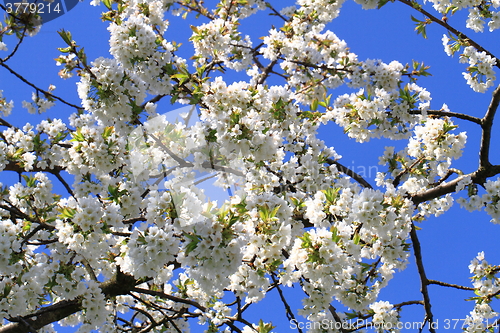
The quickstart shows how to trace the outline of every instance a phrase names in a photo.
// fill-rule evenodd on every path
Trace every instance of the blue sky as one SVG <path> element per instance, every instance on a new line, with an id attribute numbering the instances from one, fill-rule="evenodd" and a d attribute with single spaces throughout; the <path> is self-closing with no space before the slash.
<path id="1" fill-rule="evenodd" d="M 430 108 L 439 109 L 444 102 L 453 111 L 481 117 L 488 106 L 491 92 L 483 94 L 475 93 L 468 87 L 462 76 L 465 66 L 443 52 L 441 37 L 445 32 L 441 27 L 433 25 L 428 27 L 428 40 L 416 35 L 410 15 L 421 18 L 419 14 L 400 3 L 389 3 L 380 10 L 365 11 L 358 5 L 351 1 L 344 4 L 340 16 L 328 27 L 340 38 L 345 40 L 352 51 L 361 59 L 381 59 L 386 62 L 397 60 L 404 64 L 415 59 L 431 66 L 432 77 L 419 79 L 418 84 L 430 91 L 433 98 Z M 484 249 L 488 262 L 500 264 L 500 253 L 495 247 L 500 226 L 491 224 L 487 215 L 483 213 L 469 213 L 455 205 L 448 213 L 440 217 L 428 219 L 418 226 L 422 228 L 419 232 L 423 250 L 423 258 L 428 278 L 471 287 L 468 268 L 471 259 Z M 89 59 L 109 55 L 107 24 L 100 21 L 100 13 L 105 7 L 92 7 L 86 2 L 78 5 L 68 13 L 44 25 L 37 36 L 26 39 L 15 57 L 8 64 L 27 79 L 44 89 L 53 83 L 57 88 L 54 93 L 73 103 L 79 104 L 76 92 L 75 79 L 64 81 L 58 77 L 54 59 L 61 53 L 55 48 L 65 46 L 56 31 L 62 28 L 70 31 L 79 46 L 84 46 Z M 320 137 L 335 147 L 346 166 L 354 166 L 355 171 L 369 170 L 378 166 L 378 159 L 387 145 L 400 145 L 405 143 L 377 140 L 362 145 L 348 139 L 335 124 L 320 131 Z M 29 115 L 21 106 L 21 100 L 31 100 L 31 89 L 0 68 L 0 87 L 8 99 L 14 99 L 16 107 L 7 121 L 21 127 L 27 121 L 34 124 L 47 117 L 66 119 L 73 110 L 63 105 L 59 105 L 40 116 Z M 453 290 L 436 286 L 429 286 L 434 314 L 440 328 L 444 328 L 446 320 L 463 319 L 475 305 L 462 300 L 474 296 L 471 292 Z M 404 272 L 398 273 L 388 287 L 382 291 L 380 299 L 396 303 L 404 301 L 421 299 L 418 276 L 412 258 L 410 266 Z M 260 318 L 278 325 L 277 332 L 291 331 L 282 307 L 276 297 L 270 297 L 255 306 L 258 311 L 252 313 L 256 322 Z M 468 173 L 477 167 L 479 132 L 476 125 L 457 120 L 461 130 L 468 131 L 468 142 L 463 158 L 454 165 Z M 465 17 L 460 13 L 450 19 L 449 23 L 463 31 L 495 54 L 500 54 L 499 32 L 479 34 L 465 28 Z M 194 22 L 174 18 L 171 22 L 167 37 L 183 43 L 186 48 L 190 47 L 185 39 L 192 33 L 188 26 Z M 249 21 L 247 27 L 244 20 L 243 29 L 258 37 L 265 34 L 272 23 Z M 421 321 L 423 317 L 423 310 L 419 305 L 403 309 L 403 322 Z M 493 135 L 492 162 L 498 164 L 498 131 Z M 300 307 L 300 298 L 292 296 L 292 307 Z M 0 179 L 6 184 L 13 175 L 3 174 Z M 276 7 L 290 5 L 285 1 L 273 1 Z M 162 104 L 166 112 L 177 107 Z M 73 332 L 75 329 L 65 328 L 59 332 Z M 346 90 L 332 91 L 334 97 Z M 193 326 L 193 332 L 202 332 L 200 328 Z M 6 39 L 10 51 L 14 45 Z M 293 290 L 287 290 L 289 295 L 294 295 Z"/>

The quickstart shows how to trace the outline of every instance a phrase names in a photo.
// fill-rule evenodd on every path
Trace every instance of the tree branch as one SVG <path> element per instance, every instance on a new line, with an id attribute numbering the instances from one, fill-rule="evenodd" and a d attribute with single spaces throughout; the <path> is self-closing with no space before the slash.
<path id="1" fill-rule="evenodd" d="M 487 167 L 491 165 L 489 159 L 489 155 L 491 139 L 491 130 L 493 123 L 494 118 L 500 102 L 500 84 L 493 93 L 493 96 L 487 111 L 483 118 L 481 120 L 482 133 L 480 149 L 479 155 L 480 159 L 479 163 L 480 167 Z"/>
<path id="2" fill-rule="evenodd" d="M 426 114 L 431 115 L 443 116 L 452 117 L 460 119 L 465 120 L 481 125 L 481 119 L 476 117 L 465 114 L 453 112 L 437 110 L 428 110 Z M 409 110 L 409 114 L 422 114 L 422 111 L 418 110 Z"/>
<path id="3" fill-rule="evenodd" d="M 329 306 L 329 310 L 333 317 L 334 317 L 335 321 L 339 323 L 340 325 L 340 332 L 344 333 L 348 333 L 347 332 L 344 328 L 342 324 L 343 322 L 339 315 L 337 314 L 336 309 L 333 305 L 330 304 Z"/>
<path id="4" fill-rule="evenodd" d="M 63 177 L 61 176 L 60 171 L 56 171 L 51 174 L 54 174 L 55 176 L 65 188 L 69 194 L 73 197 L 75 197 L 74 193 L 69 185 Z"/>
<path id="5" fill-rule="evenodd" d="M 339 171 L 349 176 L 359 183 L 361 185 L 366 188 L 368 188 L 372 189 L 373 187 L 361 176 L 355 172 L 341 164 L 339 162 L 329 158 L 328 160 L 327 158 L 327 163 L 331 165 L 335 165 Z"/>
<path id="6" fill-rule="evenodd" d="M 66 101 L 63 99 L 53 94 L 38 87 L 13 70 L 7 65 L 5 64 L 3 60 L 0 60 L 0 66 L 4 67 L 6 69 L 12 74 L 28 85 L 35 89 L 37 91 L 42 93 L 46 96 L 48 96 L 54 99 L 58 100 L 63 103 L 78 110 L 82 110 L 84 108 L 75 105 Z"/>
<path id="7" fill-rule="evenodd" d="M 52 305 L 40 309 L 32 314 L 10 318 L 11 323 L 4 326 L 0 327 L 0 333 L 34 333 L 33 329 L 37 330 L 47 325 L 61 320 L 83 309 L 81 297 L 73 300 L 64 300 Z M 134 288 L 137 283 L 134 277 L 120 271 L 119 267 L 113 278 L 100 284 L 99 287 L 107 299 L 120 295 L 124 295 L 129 293 Z"/>
<path id="8" fill-rule="evenodd" d="M 478 184 L 483 184 L 486 180 L 486 179 L 494 176 L 500 173 L 500 165 L 492 165 L 486 168 L 480 168 L 476 171 L 472 173 L 458 177 L 448 182 L 439 185 L 422 192 L 417 193 L 411 196 L 411 199 L 415 205 L 417 205 L 423 202 L 434 199 L 447 194 L 455 192 L 456 187 L 459 181 L 463 179 L 468 176 L 470 176 L 473 183 Z"/>
<path id="9" fill-rule="evenodd" d="M 271 275 L 273 281 L 276 285 L 277 290 L 279 294 L 281 300 L 285 308 L 287 318 L 291 323 L 292 321 L 296 322 L 296 319 L 293 312 L 284 295 L 274 274 Z M 297 327 L 298 331 L 298 332 L 302 333 L 301 327 Z"/>
<path id="10" fill-rule="evenodd" d="M 82 299 L 69 300 L 65 300 L 41 309 L 33 314 L 29 315 L 10 318 L 11 323 L 4 326 L 0 327 L 0 333 L 36 333 L 32 330 L 37 330 L 47 325 L 65 318 L 81 310 L 82 308 Z"/>
<path id="11" fill-rule="evenodd" d="M 472 291 L 476 290 L 475 289 L 471 287 L 467 287 L 459 285 L 447 283 L 445 282 L 434 280 L 428 280 L 428 284 L 434 284 L 436 285 L 448 287 L 458 289 Z"/>
<path id="12" fill-rule="evenodd" d="M 5 62 L 12 58 L 15 54 L 19 48 L 24 39 L 26 35 L 26 26 L 25 26 L 21 35 L 18 42 L 11 53 L 6 57 L 4 59 L 0 59 L 2 61 L 0 62 Z M 4 8 L 6 9 L 5 6 Z"/>
<path id="13" fill-rule="evenodd" d="M 414 254 L 416 261 L 416 263 L 420 278 L 421 282 L 421 292 L 423 296 L 424 306 L 425 311 L 426 315 L 426 319 L 429 323 L 429 330 L 431 333 L 435 333 L 434 324 L 433 326 L 434 321 L 433 314 L 431 308 L 431 304 L 427 286 L 429 285 L 429 280 L 427 279 L 423 262 L 420 243 L 418 237 L 415 226 L 412 222 L 412 226 L 410 234 L 414 250 Z"/>
<path id="14" fill-rule="evenodd" d="M 189 300 L 185 299 L 175 296 L 164 293 L 159 291 L 155 291 L 141 288 L 134 287 L 129 291 L 134 292 L 141 293 L 159 297 L 167 299 L 176 302 L 185 304 L 196 307 L 198 309 L 204 312 L 208 309 L 194 301 Z"/>
<path id="15" fill-rule="evenodd" d="M 195 2 L 198 7 L 191 6 L 190 4 L 186 4 L 185 2 L 181 1 L 176 1 L 175 3 L 179 4 L 179 5 L 184 7 L 188 9 L 189 11 L 193 11 L 198 13 L 201 15 L 202 15 L 211 20 L 213 20 L 216 18 L 204 7 L 199 5 L 202 2 L 196 1 Z"/>
<path id="16" fill-rule="evenodd" d="M 497 59 L 497 57 L 473 40 L 463 33 L 458 30 L 454 28 L 446 22 L 437 18 L 422 8 L 422 6 L 415 1 L 409 0 L 397 0 L 406 5 L 411 7 L 417 11 L 428 17 L 431 21 L 436 23 L 440 25 L 468 44 L 468 45 L 473 46 L 476 50 L 480 52 L 484 52 L 490 56 Z M 500 69 L 500 64 L 497 60 L 496 66 Z"/>
<path id="17" fill-rule="evenodd" d="M 283 21 L 288 22 L 289 20 L 278 11 L 268 2 L 266 2 L 266 7 L 270 9 L 274 14 L 270 14 L 270 15 L 274 15 L 280 17 Z"/>

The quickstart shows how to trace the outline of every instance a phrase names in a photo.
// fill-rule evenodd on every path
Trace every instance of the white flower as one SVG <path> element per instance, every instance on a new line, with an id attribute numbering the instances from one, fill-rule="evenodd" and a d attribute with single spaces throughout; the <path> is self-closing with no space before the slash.
<path id="1" fill-rule="evenodd" d="M 450 39 L 446 34 L 443 34 L 442 41 L 442 43 L 444 47 L 445 52 L 448 56 L 452 56 L 453 54 L 452 49 L 451 51 L 451 46 L 449 45 Z"/>

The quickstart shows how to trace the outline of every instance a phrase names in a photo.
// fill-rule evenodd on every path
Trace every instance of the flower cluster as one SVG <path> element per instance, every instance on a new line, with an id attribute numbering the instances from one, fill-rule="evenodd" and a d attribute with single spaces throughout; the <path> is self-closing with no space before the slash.
<path id="1" fill-rule="evenodd" d="M 464 77 L 473 90 L 477 92 L 485 92 L 489 87 L 493 86 L 496 76 L 493 67 L 496 63 L 496 59 L 486 53 L 485 51 L 479 52 L 472 46 L 469 46 L 464 49 L 463 53 L 460 57 L 460 62 L 469 64 L 467 71 L 463 73 Z"/>
<path id="2" fill-rule="evenodd" d="M 461 156 L 467 137 L 465 131 L 455 135 L 452 131 L 458 127 L 448 119 L 435 119 L 427 118 L 422 124 L 414 127 L 413 131 L 414 135 L 409 139 L 408 146 L 403 150 L 396 153 L 394 147 L 386 147 L 384 155 L 379 158 L 379 164 L 388 165 L 388 172 L 385 174 L 380 174 L 378 181 L 380 185 L 389 183 L 396 184 L 402 183 L 400 189 L 409 193 L 416 193 L 431 185 L 438 179 L 445 176 L 448 172 L 450 168 L 452 159 L 457 159 Z M 383 178 L 388 175 L 390 178 Z"/>
<path id="3" fill-rule="evenodd" d="M 30 114 L 41 113 L 43 113 L 47 111 L 47 110 L 55 105 L 55 103 L 51 98 L 47 99 L 41 97 L 37 94 L 36 93 L 32 93 L 32 102 L 24 101 L 22 102 L 22 106 L 27 109 Z"/>
<path id="4" fill-rule="evenodd" d="M 136 276 L 148 276 L 155 277 L 156 283 L 164 283 L 170 279 L 173 266 L 167 265 L 174 261 L 174 256 L 177 252 L 178 244 L 174 241 L 175 237 L 172 228 L 169 233 L 167 230 L 156 227 L 147 228 L 145 224 L 134 230 L 130 239 L 126 245 L 122 245 L 120 251 L 124 255 L 117 260 L 117 263 L 124 272 L 128 272 Z M 158 247 L 163 250 L 158 252 Z"/>
<path id="5" fill-rule="evenodd" d="M 500 291 L 500 281 L 496 276 L 498 269 L 497 267 L 489 264 L 485 259 L 484 252 L 480 252 L 471 262 L 469 266 L 470 272 L 474 274 L 473 278 L 472 276 L 475 293 L 479 296 L 474 298 L 476 303 L 474 308 L 466 318 L 464 324 L 466 325 L 465 332 L 482 332 L 487 330 L 490 328 L 486 325 L 493 318 L 497 317 L 498 313 L 494 312 L 490 305 L 492 296 L 498 294 Z"/>
<path id="6" fill-rule="evenodd" d="M 486 212 L 492 217 L 491 222 L 496 224 L 500 224 L 500 179 L 495 180 L 487 180 L 484 186 L 486 191 L 483 195 L 478 195 L 477 191 L 473 185 L 469 185 L 468 198 L 460 198 L 456 201 L 463 207 L 470 211 L 485 209 Z"/>
<path id="7" fill-rule="evenodd" d="M 143 13 L 129 16 L 127 20 L 111 24 L 108 29 L 111 35 L 110 40 L 110 53 L 113 55 L 120 67 L 123 66 L 122 71 L 134 81 L 135 89 L 148 89 L 153 94 L 168 94 L 171 90 L 171 84 L 169 79 L 164 77 L 164 69 L 173 61 L 172 52 L 174 48 L 172 44 L 159 37 L 167 28 L 168 24 L 162 18 L 163 16 L 162 5 L 160 1 L 149 2 L 148 9 L 141 7 L 141 11 L 147 12 L 147 16 Z M 121 82 L 122 77 L 119 77 L 116 83 Z M 116 91 L 117 95 L 120 95 L 120 91 Z"/>
<path id="8" fill-rule="evenodd" d="M 64 79 L 68 79 L 74 75 L 73 70 L 79 65 L 79 61 L 77 57 L 74 53 L 72 53 L 68 55 L 60 55 L 59 57 L 55 59 L 56 61 L 56 65 L 59 66 L 64 65 L 64 69 L 63 67 L 58 73 L 59 76 Z"/>
<path id="9" fill-rule="evenodd" d="M 364 69 L 360 73 L 360 77 L 351 76 L 351 84 L 355 86 L 366 85 L 356 93 L 340 95 L 335 101 L 333 107 L 329 109 L 322 118 L 324 122 L 331 119 L 344 128 L 348 135 L 360 142 L 368 141 L 372 138 L 383 137 L 394 139 L 400 139 L 408 137 L 411 128 L 421 119 L 417 112 L 411 113 L 409 111 L 417 111 L 423 115 L 428 110 L 431 98 L 428 92 L 414 83 L 408 84 L 402 89 L 397 90 L 398 80 L 401 74 L 402 66 L 395 62 L 388 65 L 376 62 L 368 62 L 363 64 Z M 373 89 L 373 85 L 378 88 Z"/>
<path id="10" fill-rule="evenodd" d="M 3 92 L 4 91 L 0 90 L 0 112 L 4 117 L 8 116 L 11 112 L 14 106 L 14 102 L 12 100 L 9 102 L 7 102 L 7 99 L 3 96 Z"/>
<path id="11" fill-rule="evenodd" d="M 386 301 L 379 301 L 374 303 L 369 306 L 374 313 L 372 321 L 373 325 L 377 328 L 378 332 L 387 332 L 396 333 L 401 330 L 397 329 L 399 321 L 399 312 L 395 309 L 394 309 L 393 305 Z"/>
<path id="12" fill-rule="evenodd" d="M 97 175 L 102 175 L 107 173 L 114 169 L 117 165 L 123 165 L 125 158 L 125 150 L 126 140 L 119 137 L 113 127 L 94 126 L 84 125 L 72 133 L 73 138 L 71 148 L 64 151 L 64 164 L 69 172 L 76 175 L 82 175 L 89 171 Z"/>
<path id="13" fill-rule="evenodd" d="M 428 119 L 425 123 L 414 128 L 414 137 L 410 138 L 407 151 L 408 155 L 414 158 L 428 161 L 430 170 L 436 170 L 438 176 L 444 176 L 451 164 L 451 160 L 460 158 L 467 138 L 465 131 L 458 134 L 449 133 L 457 127 L 448 119 Z"/>
<path id="14" fill-rule="evenodd" d="M 304 299 L 304 314 L 313 320 L 320 314 L 322 306 L 316 307 L 315 304 L 329 303 L 331 298 L 336 298 L 346 306 L 355 309 L 361 309 L 375 300 L 380 289 L 387 284 L 396 268 L 403 269 L 406 264 L 408 246 L 405 241 L 410 230 L 410 219 L 413 209 L 410 203 L 398 196 L 386 197 L 380 192 L 366 189 L 355 196 L 352 191 L 344 190 L 342 193 L 337 189 L 324 191 L 315 195 L 314 199 L 308 202 L 306 216 L 315 224 L 316 228 L 305 233 L 295 241 L 289 257 L 284 264 L 287 273 L 282 278 L 283 283 L 290 284 L 294 282 L 301 276 L 308 282 L 303 285 L 309 298 Z M 374 284 L 368 285 L 365 276 L 368 271 L 365 266 L 374 267 L 370 272 Z M 363 258 L 370 259 L 380 258 L 380 261 L 373 264 L 354 264 L 362 262 Z M 347 266 L 352 267 L 347 274 L 342 268 Z M 384 209 L 385 204 L 391 208 Z M 327 229 L 329 223 L 334 224 Z"/>
<path id="15" fill-rule="evenodd" d="M 324 23 L 328 23 L 339 15 L 340 10 L 344 1 L 336 1 L 334 2 L 326 0 L 300 0 L 296 3 L 302 7 L 297 8 L 297 12 L 300 12 L 303 16 L 312 15 L 316 16 L 317 22 Z M 299 19 L 298 15 L 293 18 Z"/>
<path id="16" fill-rule="evenodd" d="M 241 38 L 241 34 L 237 31 L 238 21 L 230 21 L 222 19 L 216 19 L 197 27 L 193 27 L 193 34 L 190 40 L 194 42 L 195 52 L 199 55 L 198 64 L 202 65 L 209 61 L 221 61 L 229 68 L 239 71 L 248 67 L 252 62 L 252 44 L 249 37 Z"/>
<path id="17" fill-rule="evenodd" d="M 500 6 L 499 2 L 495 0 L 491 1 L 483 1 L 485 2 L 474 0 L 460 1 L 456 0 L 452 1 L 436 0 L 430 0 L 436 10 L 442 14 L 447 14 L 450 10 L 455 11 L 464 9 L 468 9 L 468 17 L 466 23 L 466 27 L 478 32 L 483 32 L 485 21 L 489 19 L 488 25 L 490 32 L 500 27 L 499 17 L 499 13 L 497 10 Z"/>
<path id="18" fill-rule="evenodd" d="M 458 201 L 469 210 L 485 208 L 495 223 L 500 223 L 500 179 L 484 181 L 485 194 L 476 193 L 476 177 L 451 168 L 452 160 L 460 157 L 467 138 L 449 118 L 459 113 L 430 109 L 431 94 L 416 82 L 417 76 L 427 76 L 427 67 L 414 61 L 412 70 L 400 62 L 358 58 L 326 25 L 337 16 L 344 1 L 302 0 L 280 11 L 261 0 L 222 1 L 211 11 L 200 1 L 143 0 L 103 1 L 110 39 L 110 56 L 89 61 L 68 32 L 59 33 L 68 46 L 56 60 L 63 78 L 79 73 L 78 92 L 83 107 L 69 117 L 68 123 L 56 118 L 17 128 L 4 121 L 0 141 L 0 169 L 21 173 L 21 177 L 0 190 L 0 316 L 10 319 L 35 312 L 46 304 L 69 299 L 80 303 L 81 311 L 66 318 L 61 324 L 81 325 L 77 331 L 189 331 L 188 318 L 195 318 L 213 332 L 241 321 L 247 330 L 271 331 L 272 324 L 243 321 L 244 311 L 279 287 L 300 287 L 304 293 L 300 314 L 313 324 L 328 320 L 346 324 L 349 317 L 368 318 L 382 330 L 397 332 L 400 307 L 378 300 L 381 289 L 409 263 L 411 223 L 445 212 L 453 203 L 451 192 L 468 189 L 469 199 Z M 407 140 L 400 151 L 388 146 L 380 161 L 388 170 L 377 175 L 376 186 L 341 164 L 341 156 L 319 136 L 320 130 L 338 124 L 348 136 L 361 143 L 377 138 Z M 488 303 L 500 291 L 496 268 L 479 255 L 471 264 L 477 303 L 467 320 L 469 331 L 484 329 L 484 321 L 497 316 Z M 485 92 L 494 83 L 496 58 L 467 45 L 459 60 L 469 64 L 465 78 L 475 91 Z M 480 32 L 487 17 L 491 31 L 500 25 L 495 11 L 500 2 L 449 1 L 431 0 L 438 11 L 471 8 L 467 25 Z M 164 17 L 169 10 L 173 15 L 194 13 L 206 19 L 191 30 L 192 58 L 181 58 L 181 44 L 167 40 L 169 23 Z M 268 9 L 283 26 L 271 28 L 258 46 L 243 31 L 243 19 Z M 31 113 L 42 112 L 54 105 L 53 85 L 46 94 L 41 90 L 23 105 Z M 167 115 L 158 115 L 164 99 L 196 106 L 174 120 Z M 250 82 L 213 75 L 217 69 L 237 71 Z M 445 36 L 442 43 L 450 56 L 464 45 Z M 0 112 L 6 117 L 14 106 L 0 93 Z M 332 311 L 332 301 L 355 311 L 349 315 Z M 384 1 L 356 0 L 366 9 L 384 5 Z M 459 114 L 487 128 L 487 120 Z M 64 194 L 57 194 L 54 178 L 64 186 Z M 335 88 L 343 89 L 337 97 L 328 94 Z"/>

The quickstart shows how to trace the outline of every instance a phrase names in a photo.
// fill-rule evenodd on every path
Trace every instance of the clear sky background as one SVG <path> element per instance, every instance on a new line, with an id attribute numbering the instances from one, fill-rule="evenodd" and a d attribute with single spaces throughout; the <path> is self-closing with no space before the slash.
<path id="1" fill-rule="evenodd" d="M 410 15 L 422 19 L 420 14 L 400 3 L 389 3 L 380 10 L 365 11 L 351 0 L 344 4 L 340 15 L 328 28 L 347 42 L 352 52 L 356 53 L 360 59 L 381 59 L 386 62 L 397 60 L 404 64 L 409 63 L 414 59 L 431 66 L 430 71 L 433 76 L 419 79 L 418 84 L 430 90 L 432 98 L 431 109 L 440 109 L 443 103 L 447 104 L 451 111 L 482 117 L 491 99 L 491 89 L 484 94 L 474 93 L 463 78 L 464 64 L 459 64 L 457 54 L 453 59 L 444 53 L 441 41 L 444 30 L 434 24 L 428 26 L 428 40 L 416 35 Z M 437 218 L 430 218 L 419 225 L 422 229 L 419 234 L 423 250 L 423 258 L 428 278 L 471 287 L 470 274 L 467 266 L 479 251 L 485 251 L 486 259 L 491 263 L 500 263 L 500 253 L 497 246 L 500 227 L 489 222 L 490 218 L 485 213 L 468 213 L 457 205 L 444 215 Z M 27 38 L 14 58 L 7 63 L 27 79 L 45 90 L 51 83 L 57 87 L 54 93 L 75 104 L 79 104 L 75 86 L 76 78 L 64 81 L 58 77 L 54 59 L 61 53 L 56 48 L 65 46 L 57 31 L 63 28 L 70 31 L 78 45 L 84 46 L 89 60 L 102 56 L 109 57 L 107 24 L 100 21 L 100 13 L 106 8 L 90 6 L 87 1 L 78 5 L 68 13 L 44 25 L 38 35 L 33 38 Z M 394 142 L 386 140 L 375 140 L 361 145 L 348 139 L 337 125 L 333 124 L 320 130 L 320 137 L 332 145 L 343 158 L 342 163 L 373 180 L 375 168 L 384 171 L 378 164 L 378 156 L 383 154 L 384 146 L 395 145 L 400 148 L 405 142 Z M 66 119 L 74 110 L 60 103 L 46 113 L 38 116 L 30 115 L 21 106 L 22 100 L 31 100 L 32 89 L 11 75 L 4 69 L 0 67 L 0 89 L 4 91 L 4 96 L 15 101 L 13 113 L 6 120 L 20 127 L 27 122 L 35 124 L 48 117 Z M 472 292 L 454 290 L 431 285 L 429 289 L 435 317 L 438 321 L 440 331 L 444 330 L 446 320 L 464 319 L 474 306 L 474 302 L 464 302 L 464 299 L 474 296 Z M 395 303 L 421 299 L 420 284 L 413 258 L 405 271 L 397 273 L 387 288 L 382 291 L 380 299 Z M 276 332 L 291 332 L 283 307 L 276 297 L 270 297 L 254 306 L 252 314 L 255 323 L 261 318 L 278 325 Z M 468 142 L 463 158 L 452 166 L 469 173 L 477 167 L 480 133 L 476 125 L 456 119 L 461 131 L 468 131 Z M 494 54 L 500 54 L 499 32 L 479 34 L 465 28 L 465 13 L 460 13 L 449 19 L 450 24 L 464 32 Z M 185 21 L 177 17 L 172 19 L 167 34 L 167 39 L 183 42 L 186 49 L 186 58 L 192 49 L 186 40 L 191 34 L 189 24 L 197 24 L 189 19 Z M 272 23 L 279 27 L 280 23 L 277 19 L 259 14 L 259 20 L 243 20 L 243 31 L 253 36 L 254 43 L 269 30 Z M 424 314 L 422 306 L 412 305 L 402 310 L 402 322 L 408 322 L 423 320 Z M 499 164 L 498 121 L 494 131 L 491 157 L 494 164 Z M 299 307 L 302 293 L 297 297 L 294 289 L 286 292 L 291 296 L 293 309 Z M 17 175 L 3 172 L 0 177 L 4 184 L 17 181 Z M 271 1 L 276 8 L 291 5 L 289 1 Z M 162 104 L 158 111 L 169 111 L 180 107 Z M 333 92 L 333 98 L 348 91 L 341 89 Z M 60 328 L 58 332 L 74 332 L 75 328 Z M 13 48 L 13 39 L 6 38 L 9 50 Z M 201 328 L 193 325 L 192 332 L 203 332 Z M 500 312 L 500 306 L 493 301 L 492 308 Z M 245 74 L 240 74 L 241 80 L 246 80 Z M 417 330 L 404 330 L 411 333 Z"/>

